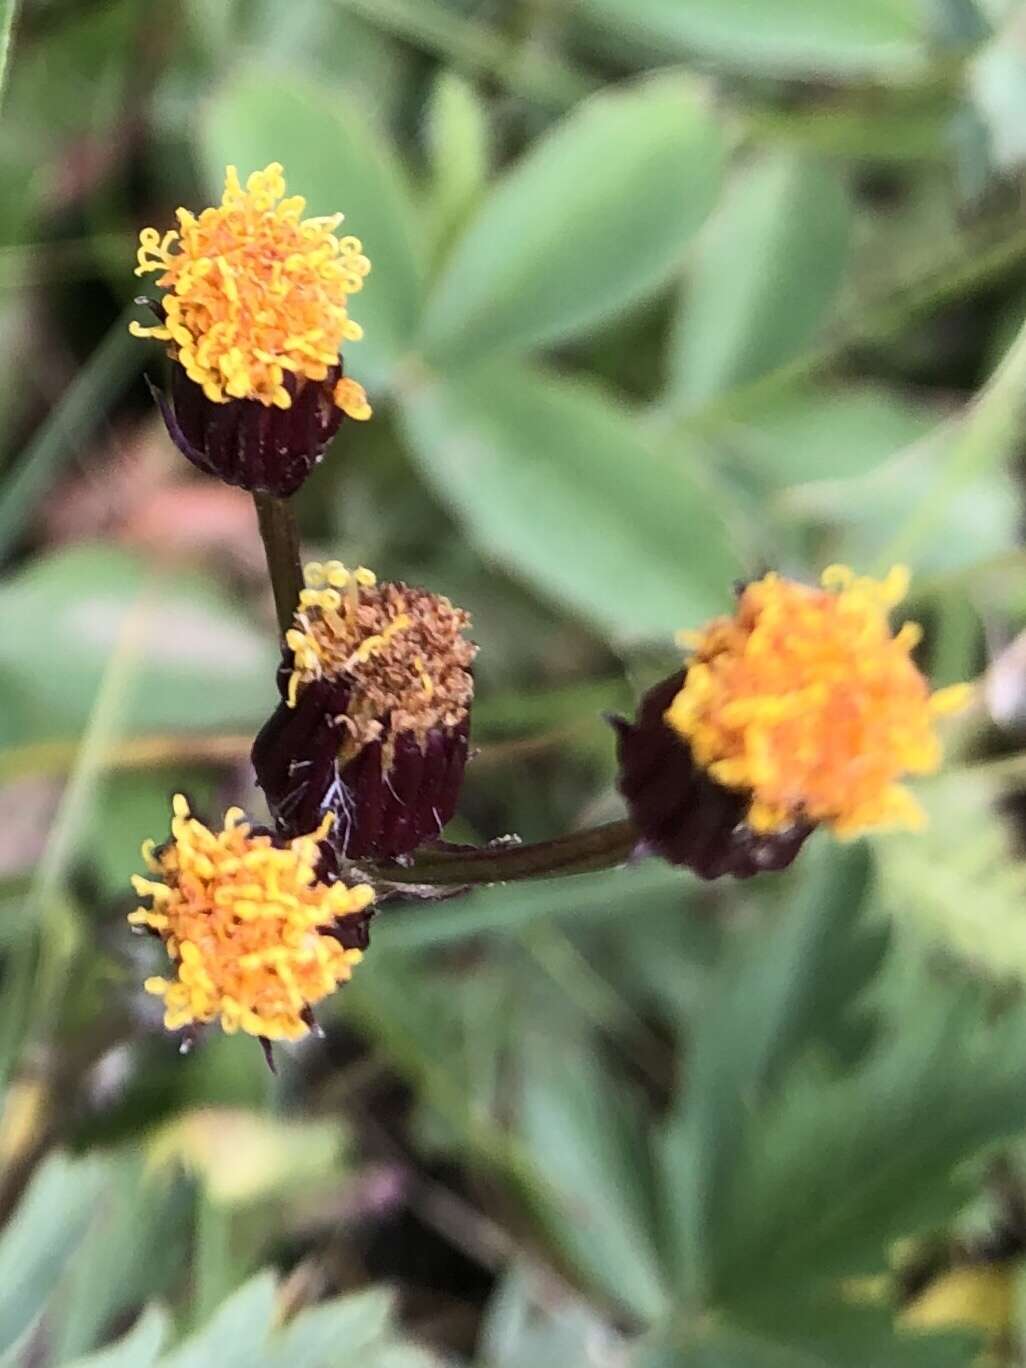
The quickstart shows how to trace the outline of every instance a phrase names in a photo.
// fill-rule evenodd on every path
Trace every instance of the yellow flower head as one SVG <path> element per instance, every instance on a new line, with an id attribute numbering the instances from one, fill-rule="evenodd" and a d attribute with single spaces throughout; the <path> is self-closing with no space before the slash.
<path id="1" fill-rule="evenodd" d="M 268 1040 L 303 1038 L 311 1028 L 310 1007 L 349 979 L 362 951 L 342 945 L 345 938 L 331 935 L 340 920 L 363 913 L 375 897 L 370 886 L 317 883 L 318 842 L 325 836 L 330 819 L 316 832 L 277 848 L 269 835 L 254 834 L 240 809 L 227 810 L 222 831 L 213 832 L 191 815 L 186 798 L 176 795 L 173 801 L 172 839 L 160 848 L 147 841 L 142 854 L 154 878 L 133 877 L 134 890 L 152 903 L 129 914 L 129 922 L 159 933 L 174 967 L 174 978 L 148 978 L 145 989 L 164 998 L 167 1029 L 218 1021 L 227 1033 L 240 1031 Z"/>
<path id="2" fill-rule="evenodd" d="M 933 772 L 942 758 L 933 720 L 964 705 L 969 686 L 958 686 L 933 693 L 911 657 L 922 632 L 911 622 L 892 634 L 887 614 L 907 593 L 908 572 L 897 566 L 882 582 L 855 576 L 847 567 L 833 566 L 822 574 L 822 588 L 812 588 L 771 573 L 744 588 L 734 616 L 715 619 L 704 630 L 683 638 L 693 650 L 684 684 L 665 713 L 666 722 L 690 744 L 695 761 L 723 786 L 752 793 L 747 823 L 758 832 L 778 832 L 798 819 L 827 825 L 844 837 L 887 824 L 916 828 L 923 821 L 920 807 L 899 781 L 903 775 Z"/>
<path id="3" fill-rule="evenodd" d="M 249 177 L 243 189 L 235 167 L 228 167 L 221 205 L 204 209 L 198 216 L 183 208 L 177 210 L 178 227 L 162 234 L 152 227 L 141 231 L 136 276 L 158 273 L 157 284 L 166 291 L 162 301 L 165 318 L 156 326 L 129 325 L 134 335 L 168 341 L 170 354 L 213 403 L 245 398 L 287 410 L 296 384 L 325 381 L 338 363 L 342 343 L 359 339 L 362 329 L 347 316 L 348 296 L 360 290 L 370 265 L 357 238 L 335 236 L 343 215 L 303 219 L 304 198 L 286 197 L 282 165 L 273 163 Z M 339 378 L 332 391 L 335 405 L 353 419 L 367 419 L 371 412 L 363 387 L 348 378 Z"/>
<path id="4" fill-rule="evenodd" d="M 455 728 L 465 719 L 473 696 L 473 680 L 469 670 L 477 648 L 462 635 L 470 621 L 468 614 L 442 596 L 400 583 L 378 582 L 374 573 L 362 567 L 350 571 L 338 561 L 308 564 L 293 627 L 285 636 L 295 660 L 288 690 L 288 705 L 294 708 L 304 684 L 323 678 L 344 680 L 350 688 L 346 716 L 353 751 L 382 735 L 382 719 L 389 719 L 386 746 L 397 733 L 410 732 L 421 738 L 434 727 Z"/>

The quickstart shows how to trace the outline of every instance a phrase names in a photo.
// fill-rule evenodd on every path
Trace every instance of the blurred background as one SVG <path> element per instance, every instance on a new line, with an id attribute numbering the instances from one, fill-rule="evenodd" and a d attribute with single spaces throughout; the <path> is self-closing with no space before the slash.
<path id="1" fill-rule="evenodd" d="M 800 1368 L 1026 1362 L 1026 865 L 1026 620 L 1021 403 L 1026 384 L 1026 5 L 1008 0 L 144 0 L 5 0 L 0 29 L 12 34 L 0 128 L 0 797 L 0 1357 L 2 1365 L 575 1368 Z M 431 586 L 472 611 L 480 648 L 473 762 L 452 840 L 538 839 L 620 814 L 606 711 L 629 711 L 640 691 L 678 665 L 672 634 L 729 607 L 733 579 L 771 566 L 810 579 L 832 560 L 875 574 L 901 559 L 914 569 L 912 612 L 928 628 L 921 661 L 937 684 L 982 678 L 975 709 L 949 733 L 946 772 L 918 786 L 930 829 L 847 848 L 817 837 L 787 877 L 709 887 L 659 864 L 383 909 L 366 962 L 326 1013 L 327 1040 L 281 1051 L 275 1078 L 252 1041 L 212 1034 L 184 1059 L 139 985 L 155 961 L 125 925 L 141 839 L 166 835 L 172 790 L 213 814 L 232 801 L 263 814 L 246 756 L 274 701 L 275 625 L 250 500 L 189 468 L 158 424 L 142 376 L 162 377 L 160 349 L 129 338 L 136 233 L 217 198 L 227 162 L 246 174 L 275 158 L 316 214 L 342 209 L 374 265 L 351 309 L 367 336 L 347 351 L 347 371 L 369 388 L 375 420 L 349 426 L 296 501 L 307 551 Z"/>

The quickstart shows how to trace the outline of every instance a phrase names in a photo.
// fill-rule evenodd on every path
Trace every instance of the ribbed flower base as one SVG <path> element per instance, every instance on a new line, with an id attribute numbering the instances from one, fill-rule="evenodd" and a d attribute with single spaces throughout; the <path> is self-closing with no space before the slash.
<path id="1" fill-rule="evenodd" d="M 788 867 L 813 829 L 808 823 L 797 823 L 780 832 L 764 834 L 752 830 L 745 820 L 751 795 L 721 786 L 695 764 L 689 745 L 664 722 L 664 714 L 684 684 L 685 672 L 680 672 L 655 686 L 642 700 L 635 724 L 621 718 L 612 719 L 617 732 L 620 769 L 618 785 L 641 836 L 643 847 L 675 865 L 687 867 L 702 879 L 711 880 L 727 875 L 742 879 Z"/>
<path id="2" fill-rule="evenodd" d="M 172 365 L 170 397 L 154 388 L 153 393 L 168 431 L 177 448 L 201 470 L 249 491 L 284 498 L 295 493 L 322 458 L 345 416 L 333 399 L 333 392 L 342 372 L 341 365 L 334 367 L 323 382 L 303 380 L 287 374 L 284 385 L 292 397 L 291 407 L 284 409 L 252 399 L 234 399 L 224 403 L 213 402 L 178 366 Z"/>

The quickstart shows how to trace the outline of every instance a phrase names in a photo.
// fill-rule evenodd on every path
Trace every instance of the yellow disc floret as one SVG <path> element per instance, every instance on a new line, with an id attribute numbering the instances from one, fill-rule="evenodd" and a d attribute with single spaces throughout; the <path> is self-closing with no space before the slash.
<path id="1" fill-rule="evenodd" d="M 345 681 L 350 692 L 345 716 L 352 753 L 382 734 L 382 719 L 389 719 L 384 749 L 388 752 L 396 733 L 408 731 L 422 739 L 434 727 L 455 728 L 465 720 L 473 695 L 473 679 L 469 671 L 477 650 L 462 634 L 470 624 L 469 615 L 442 596 L 406 584 L 379 582 L 373 572 L 361 566 L 352 571 L 337 561 L 307 563 L 293 626 L 286 634 L 286 644 L 294 655 L 287 696 L 288 705 L 294 708 L 305 685 L 322 678 Z"/>
<path id="2" fill-rule="evenodd" d="M 146 990 L 164 998 L 167 1029 L 218 1021 L 226 1032 L 242 1031 L 268 1040 L 299 1039 L 310 1030 L 309 1008 L 349 979 L 362 951 L 345 947 L 328 933 L 338 920 L 364 911 L 375 897 L 370 886 L 324 885 L 317 881 L 318 842 L 325 836 L 330 817 L 320 830 L 277 848 L 269 835 L 254 834 L 240 809 L 227 810 L 222 831 L 213 832 L 192 816 L 184 796 L 174 796 L 171 841 L 157 849 L 147 841 L 142 855 L 155 879 L 133 877 L 134 890 L 152 903 L 129 914 L 131 924 L 150 928 L 161 936 L 176 972 L 173 978 L 154 977 L 145 981 Z"/>
<path id="3" fill-rule="evenodd" d="M 912 622 L 892 633 L 887 614 L 907 594 L 908 571 L 898 566 L 882 581 L 858 577 L 844 566 L 826 570 L 817 589 L 770 574 L 744 587 L 734 616 L 717 618 L 703 630 L 683 639 L 693 650 L 683 686 L 665 715 L 669 725 L 689 742 L 695 761 L 723 786 L 752 792 L 748 822 L 757 832 L 776 832 L 799 820 L 826 824 L 839 835 L 850 836 L 877 826 L 921 826 L 921 808 L 899 781 L 904 774 L 927 774 L 938 767 L 942 752 L 933 726 L 937 715 L 958 709 L 967 701 L 968 685 L 933 692 L 911 657 L 922 633 Z"/>
<path id="4" fill-rule="evenodd" d="M 136 276 L 158 273 L 157 284 L 167 292 L 162 299 L 165 321 L 152 327 L 130 324 L 133 335 L 168 341 L 171 354 L 213 403 L 247 398 L 287 410 L 293 401 L 285 382 L 288 372 L 298 381 L 323 382 L 338 363 L 342 342 L 359 339 L 362 329 L 347 316 L 347 296 L 360 290 L 370 265 L 357 238 L 335 235 L 343 215 L 303 219 L 305 200 L 298 196 L 286 197 L 281 164 L 272 163 L 240 184 L 236 168 L 228 167 L 221 206 L 205 208 L 198 216 L 183 208 L 177 209 L 178 229 L 163 233 L 150 227 L 141 231 Z M 372 413 L 361 385 L 345 377 L 333 387 L 334 403 L 352 418 L 365 419 Z"/>

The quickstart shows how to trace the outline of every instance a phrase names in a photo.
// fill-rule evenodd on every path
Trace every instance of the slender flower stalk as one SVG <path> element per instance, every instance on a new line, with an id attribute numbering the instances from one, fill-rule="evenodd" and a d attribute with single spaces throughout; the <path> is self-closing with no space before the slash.
<path id="1" fill-rule="evenodd" d="M 257 515 L 259 531 L 264 548 L 280 634 L 283 640 L 292 625 L 304 583 L 300 555 L 299 533 L 294 514 L 288 502 L 268 494 L 256 493 L 253 497 Z"/>
<path id="2" fill-rule="evenodd" d="M 617 868 L 627 863 L 643 843 L 641 834 L 633 822 L 628 819 L 603 824 L 549 840 L 526 844 L 504 841 L 484 848 L 426 848 L 401 861 L 360 861 L 360 869 L 376 883 L 437 888 L 469 887 L 533 879 L 563 877 Z"/>

